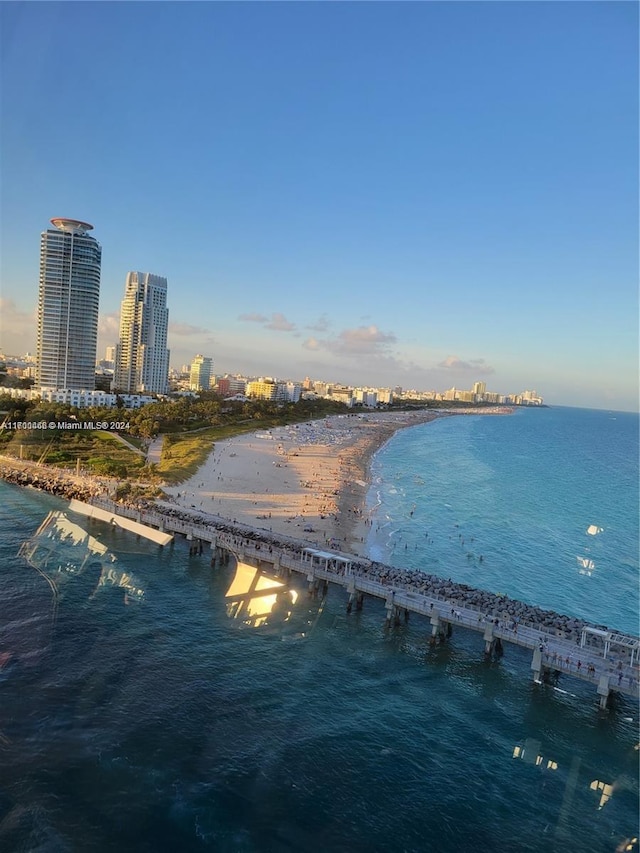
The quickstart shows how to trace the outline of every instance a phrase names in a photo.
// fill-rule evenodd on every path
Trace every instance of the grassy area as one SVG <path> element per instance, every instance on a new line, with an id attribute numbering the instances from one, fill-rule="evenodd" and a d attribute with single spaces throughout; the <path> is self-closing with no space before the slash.
<path id="1" fill-rule="evenodd" d="M 145 458 L 121 442 L 110 432 L 82 430 L 65 431 L 27 430 L 16 432 L 0 431 L 0 452 L 20 458 L 37 461 L 72 470 L 78 467 L 92 474 L 115 477 L 122 481 L 143 480 L 151 487 L 161 480 L 173 486 L 191 477 L 205 461 L 215 443 L 237 435 L 297 422 L 304 422 L 313 418 L 312 413 L 303 411 L 296 414 L 289 409 L 285 412 L 237 420 L 230 423 L 183 432 L 165 433 L 160 463 L 147 467 Z M 139 438 L 128 435 L 122 437 L 133 446 L 145 446 Z M 321 419 L 332 412 L 322 412 L 317 415 Z"/>
<path id="2" fill-rule="evenodd" d="M 52 432 L 37 430 L 4 433 L 0 438 L 0 452 L 13 456 L 73 470 L 78 466 L 91 474 L 113 476 L 123 481 L 142 479 L 151 483 L 158 478 L 173 485 L 191 477 L 204 462 L 216 442 L 241 434 L 270 428 L 279 424 L 276 418 L 249 419 L 244 422 L 202 429 L 190 432 L 165 434 L 160 464 L 146 467 L 145 459 L 127 447 L 110 433 L 105 431 L 94 431 Z M 127 436 L 126 440 L 135 445 L 139 442 Z"/>
<path id="3" fill-rule="evenodd" d="M 144 458 L 127 447 L 110 433 L 101 431 L 75 431 L 67 433 L 49 432 L 45 430 L 26 430 L 3 436 L 0 446 L 1 452 L 28 460 L 38 461 L 58 467 L 74 470 L 78 467 L 92 474 L 114 476 L 124 479 L 148 475 Z"/>
<path id="4" fill-rule="evenodd" d="M 129 444 L 141 451 L 146 453 L 146 446 L 147 442 L 142 438 L 126 433 L 121 435 L 121 438 Z"/>

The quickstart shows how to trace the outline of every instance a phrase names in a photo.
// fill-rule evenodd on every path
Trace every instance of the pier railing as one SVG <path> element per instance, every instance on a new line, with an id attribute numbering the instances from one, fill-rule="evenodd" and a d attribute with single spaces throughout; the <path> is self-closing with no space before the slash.
<path id="1" fill-rule="evenodd" d="M 241 524 L 216 516 L 199 517 L 195 515 L 189 521 L 172 514 L 118 504 L 97 496 L 91 503 L 104 509 L 148 525 L 211 543 L 233 553 L 240 559 L 248 558 L 299 573 L 314 581 L 321 580 L 338 584 L 352 594 L 365 594 L 384 601 L 389 614 L 404 611 L 427 617 L 433 626 L 456 626 L 481 633 L 487 642 L 498 640 L 535 651 L 531 669 L 555 671 L 597 685 L 599 694 L 606 695 L 611 689 L 638 699 L 640 674 L 637 660 L 638 638 L 610 631 L 608 636 L 617 646 L 630 653 L 630 660 L 610 660 L 605 650 L 582 645 L 585 636 L 569 639 L 561 629 L 521 619 L 515 620 L 497 601 L 494 607 L 484 609 L 457 596 L 448 597 L 417 590 L 401 581 L 388 582 L 371 578 L 366 570 L 373 564 L 365 558 L 332 551 L 342 561 L 340 570 L 311 562 L 304 556 L 311 543 L 278 534 L 277 543 L 268 531 Z"/>
<path id="2" fill-rule="evenodd" d="M 347 589 L 382 599 L 394 607 L 431 618 L 447 625 L 454 625 L 485 634 L 490 627 L 491 638 L 532 650 L 539 649 L 544 667 L 599 686 L 604 675 L 609 688 L 634 697 L 640 696 L 638 685 L 639 673 L 638 665 L 607 660 L 599 650 L 580 647 L 580 638 L 574 641 L 562 636 L 562 632 L 525 621 L 517 621 L 498 610 L 484 611 L 477 606 L 455 599 L 413 591 L 401 584 L 388 584 L 367 578 L 366 572 L 355 570 L 342 572 L 314 566 L 311 573 L 313 578 L 337 583 Z M 269 553 L 263 546 L 248 539 L 238 543 L 237 537 L 220 534 L 217 541 L 240 557 L 271 563 L 277 558 L 280 566 L 310 576 L 310 566 L 299 557 L 273 547 Z"/>

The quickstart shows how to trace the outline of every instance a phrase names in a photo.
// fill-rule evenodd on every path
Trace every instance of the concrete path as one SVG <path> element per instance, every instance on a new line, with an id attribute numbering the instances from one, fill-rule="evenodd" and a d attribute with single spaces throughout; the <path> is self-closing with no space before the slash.
<path id="1" fill-rule="evenodd" d="M 117 433 L 110 433 L 111 436 L 115 438 L 119 441 L 125 446 L 132 451 L 142 456 L 145 456 L 144 452 L 129 442 L 122 436 Z"/>
<path id="2" fill-rule="evenodd" d="M 164 437 L 161 435 L 154 439 L 148 447 L 146 460 L 148 464 L 153 463 L 157 465 L 160 461 Z"/>

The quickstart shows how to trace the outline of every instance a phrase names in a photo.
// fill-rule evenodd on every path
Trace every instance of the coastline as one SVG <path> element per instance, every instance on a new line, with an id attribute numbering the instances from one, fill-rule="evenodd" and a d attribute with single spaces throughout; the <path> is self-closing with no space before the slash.
<path id="1" fill-rule="evenodd" d="M 240 436 L 217 443 L 206 461 L 190 479 L 177 486 L 165 488 L 173 504 L 182 508 L 211 513 L 270 533 L 304 539 L 320 547 L 332 547 L 360 556 L 365 552 L 367 528 L 364 507 L 370 483 L 370 466 L 373 456 L 398 430 L 433 421 L 439 414 L 421 411 L 412 413 L 370 413 L 359 415 L 332 416 L 326 419 Z"/>
<path id="2" fill-rule="evenodd" d="M 622 720 L 626 712 L 635 717 L 631 701 L 625 698 L 611 715 L 596 710 L 596 688 L 569 678 L 566 662 L 558 685 L 579 698 L 533 683 L 526 653 L 507 645 L 504 663 L 483 663 L 480 634 L 455 627 L 451 643 L 430 649 L 428 618 L 412 614 L 408 625 L 383 633 L 383 602 L 365 597 L 363 613 L 344 614 L 348 594 L 332 583 L 327 599 L 309 597 L 303 574 L 294 579 L 299 603 L 290 621 L 253 629 L 227 615 L 225 592 L 235 573 L 233 565 L 208 569 L 210 553 L 187 557 L 189 543 L 180 538 L 155 561 L 153 548 L 142 546 L 137 554 L 117 554 L 135 574 L 151 578 L 147 609 L 115 607 L 107 594 L 71 611 L 72 601 L 64 601 L 53 653 L 27 671 L 33 690 L 25 693 L 20 668 L 2 675 L 9 710 L 4 754 L 17 757 L 8 767 L 18 781 L 24 777 L 24 762 L 33 755 L 43 762 L 43 779 L 51 778 L 50 731 L 40 724 L 42 700 L 56 683 L 59 715 L 46 721 L 66 733 L 69 707 L 86 710 L 87 724 L 74 727 L 66 739 L 64 757 L 86 765 L 88 730 L 111 757 L 130 755 L 132 735 L 155 726 L 161 735 L 152 742 L 155 763 L 148 762 L 159 815 L 175 801 L 175 788 L 158 789 L 158 779 L 179 780 L 185 752 L 172 749 L 177 737 L 200 761 L 182 787 L 202 794 L 201 780 L 215 762 L 231 780 L 238 780 L 238 747 L 253 737 L 242 759 L 242 795 L 255 796 L 255 767 L 268 756 L 272 802 L 281 803 L 283 782 L 309 780 L 309 800 L 298 790 L 290 800 L 294 815 L 302 799 L 313 807 L 309 821 L 320 820 L 317 797 L 330 778 L 332 791 L 348 784 L 367 792 L 371 766 L 376 766 L 384 797 L 396 804 L 398 781 L 406 776 L 409 758 L 417 768 L 400 793 L 408 803 L 427 766 L 436 768 L 439 787 L 445 792 L 454 772 L 462 779 L 498 769 L 505 782 L 500 801 L 516 800 L 510 772 L 552 789 L 547 801 L 556 811 L 562 800 L 562 788 L 576 750 L 591 758 L 578 779 L 586 805 L 574 825 L 583 826 L 597 805 L 599 792 L 589 791 L 590 770 L 600 758 L 619 775 L 625 772 L 634 726 Z M 526 746 L 526 736 L 543 744 L 536 752 L 561 761 L 558 771 L 530 767 L 512 757 L 515 745 Z M 140 794 L 139 773 L 129 779 L 118 772 L 108 793 L 117 805 L 129 791 Z M 21 593 L 28 575 L 22 562 L 8 555 L 6 576 Z M 14 503 L 35 519 L 41 499 L 33 491 Z M 623 789 L 622 799 L 607 803 L 624 822 L 634 804 Z M 543 823 L 527 824 L 524 808 L 512 821 L 546 839 Z M 484 749 L 465 756 L 467 732 L 479 733 Z M 22 636 L 34 643 L 33 627 L 11 626 L 14 650 Z M 317 732 L 319 742 L 336 746 L 320 767 L 326 749 L 310 749 L 308 732 Z M 97 797 L 112 778 L 97 765 Z M 188 814 L 200 815 L 212 793 L 204 792 Z M 78 794 L 81 804 L 93 779 L 83 774 Z M 420 840 L 421 818 L 417 814 L 414 835 L 407 833 L 406 845 Z M 531 728 L 532 710 L 546 708 L 538 728 Z M 95 637 L 98 625 L 109 644 L 76 641 Z M 475 793 L 479 802 L 487 802 L 482 774 Z M 434 440 L 433 430 L 424 427 L 417 433 L 425 443 Z M 32 596 L 24 601 L 27 617 L 40 602 Z M 415 731 L 426 733 L 418 755 L 415 748 Z M 448 433 L 457 423 L 436 425 L 435 432 Z M 418 806 L 430 815 L 428 792 Z M 517 847 L 516 828 L 503 836 Z M 34 731 L 26 730 L 22 720 L 34 720 Z M 77 811 L 69 814 L 69 826 L 77 824 Z M 365 838 L 375 847 L 379 832 Z M 481 814 L 470 833 L 483 827 Z M 352 769 L 365 767 L 354 782 Z M 453 746 L 450 742 L 454 730 L 461 735 Z M 380 804 L 366 801 L 370 813 Z M 363 741 L 360 730 L 373 733 Z M 345 743 L 356 744 L 346 755 Z M 345 777 L 332 775 L 338 766 Z M 394 589 L 396 575 L 387 580 Z M 505 738 L 505 719 L 511 735 Z"/>
<path id="3" fill-rule="evenodd" d="M 511 408 L 496 408 L 459 411 L 370 412 L 330 416 L 324 419 L 240 435 L 216 443 L 206 460 L 192 477 L 176 486 L 163 486 L 167 500 L 156 501 L 159 507 L 173 507 L 217 516 L 273 534 L 302 539 L 321 548 L 329 547 L 358 556 L 365 556 L 368 528 L 365 505 L 370 483 L 370 469 L 374 455 L 400 430 L 460 414 L 509 414 Z M 78 475 L 71 471 L 0 455 L 0 478 L 21 486 L 31 486 L 67 499 L 75 498 L 88 502 L 97 497 L 113 494 L 119 482 L 113 478 Z M 122 500 L 124 504 L 136 505 L 135 501 Z M 149 505 L 146 499 L 139 506 Z"/>
<path id="4" fill-rule="evenodd" d="M 344 423 L 342 433 L 330 420 L 282 428 L 297 431 L 291 438 L 290 458 L 276 436 L 258 438 L 256 433 L 220 442 L 209 457 L 214 470 L 207 472 L 205 464 L 191 479 L 205 496 L 211 480 L 204 475 L 226 470 L 246 478 L 248 469 L 255 485 L 259 476 L 255 468 L 259 459 L 273 463 L 272 456 L 290 460 L 295 475 L 318 476 L 310 498 L 303 481 L 294 483 L 289 464 L 275 463 L 263 470 L 288 472 L 290 491 L 285 495 L 265 489 L 264 504 L 277 508 L 279 499 L 296 500 L 306 508 L 300 518 L 287 516 L 282 507 L 261 528 L 254 519 L 259 498 L 256 491 L 227 491 L 224 498 L 213 495 L 226 510 L 236 510 L 235 517 L 189 504 L 193 496 L 182 484 L 182 501 L 120 501 L 126 516 L 143 521 L 145 510 L 152 510 L 206 527 L 210 524 L 229 534 L 286 548 L 303 548 L 309 545 L 324 546 L 315 528 L 311 533 L 300 528 L 314 523 L 313 508 L 325 509 L 318 517 L 327 537 L 328 547 L 352 556 L 354 569 L 390 587 L 444 598 L 458 606 L 466 607 L 470 604 L 487 612 L 508 617 L 526 625 L 530 622 L 562 631 L 564 636 L 577 637 L 584 626 L 589 625 L 599 630 L 609 630 L 605 624 L 590 622 L 583 617 L 567 615 L 497 593 L 415 569 L 406 569 L 372 561 L 366 557 L 367 517 L 364 513 L 364 503 L 369 487 L 368 476 L 373 455 L 399 430 L 434 420 L 438 415 L 423 412 L 411 417 L 374 414 Z M 29 485 L 63 498 L 101 504 L 100 500 L 118 481 L 76 475 L 64 470 L 0 456 L 0 478 L 17 485 Z M 336 488 L 332 491 L 314 491 L 328 471 L 340 478 L 328 483 Z M 330 513 L 326 510 L 326 498 L 335 501 Z M 265 475 L 261 483 L 274 481 Z M 246 453 L 238 453 L 238 447 L 245 447 Z M 235 478 L 229 477 L 229 483 L 235 487 Z M 225 478 L 218 472 L 220 486 Z"/>

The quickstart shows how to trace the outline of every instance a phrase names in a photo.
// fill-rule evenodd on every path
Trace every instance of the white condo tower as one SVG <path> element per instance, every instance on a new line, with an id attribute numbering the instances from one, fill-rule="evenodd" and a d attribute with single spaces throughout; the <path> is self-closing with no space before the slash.
<path id="1" fill-rule="evenodd" d="M 168 384 L 169 354 L 167 347 L 168 312 L 166 305 L 167 279 L 150 273 L 129 272 L 126 279 L 125 294 L 121 308 L 119 345 L 117 345 L 114 381 L 114 389 L 123 393 L 166 393 Z"/>
<path id="2" fill-rule="evenodd" d="M 95 390 L 95 376 L 101 261 L 101 247 L 95 239 L 87 234 L 94 226 L 78 220 L 54 217 L 51 221 L 54 228 L 41 233 L 36 362 L 36 388 Z"/>

